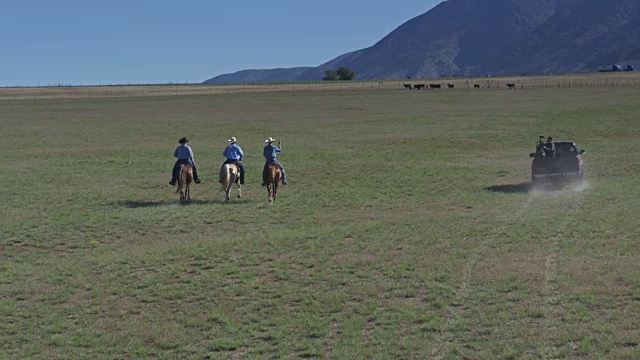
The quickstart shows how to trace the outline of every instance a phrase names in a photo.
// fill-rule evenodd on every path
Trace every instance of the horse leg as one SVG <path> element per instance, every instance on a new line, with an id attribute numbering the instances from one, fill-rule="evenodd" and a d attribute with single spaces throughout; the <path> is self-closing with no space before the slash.
<path id="1" fill-rule="evenodd" d="M 276 179 L 276 181 L 274 181 L 273 190 L 273 202 L 275 203 L 277 196 L 277 192 L 279 184 L 279 179 Z"/>
<path id="2" fill-rule="evenodd" d="M 221 169 L 220 176 L 220 181 L 222 185 L 222 190 L 225 194 L 225 198 L 224 202 L 227 203 L 229 200 L 229 186 L 230 176 L 228 167 L 225 163 Z"/>
<path id="3" fill-rule="evenodd" d="M 234 173 L 235 177 L 233 182 L 237 188 L 238 193 L 236 197 L 241 198 L 241 192 L 240 177 L 239 168 L 236 169 L 238 170 Z"/>
<path id="4" fill-rule="evenodd" d="M 229 202 L 230 200 L 230 194 L 233 183 L 234 179 L 235 180 L 233 175 L 232 173 L 227 175 L 227 185 L 225 189 L 225 202 Z"/>
<path id="5" fill-rule="evenodd" d="M 187 189 L 186 187 L 187 192 L 186 196 L 188 201 L 189 199 L 190 201 L 190 187 L 192 182 L 194 178 L 193 173 L 193 171 L 190 171 L 188 174 L 187 185 Z"/>
<path id="6" fill-rule="evenodd" d="M 274 181 L 273 196 L 273 202 L 275 203 L 277 197 L 277 193 L 279 185 L 281 181 L 282 177 L 281 171 L 278 169 L 274 169 L 273 177 Z"/>

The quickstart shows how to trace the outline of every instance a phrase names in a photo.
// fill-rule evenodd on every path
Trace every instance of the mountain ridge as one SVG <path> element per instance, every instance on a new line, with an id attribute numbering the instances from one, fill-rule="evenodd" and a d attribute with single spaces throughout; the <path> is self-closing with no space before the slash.
<path id="1" fill-rule="evenodd" d="M 631 64 L 637 67 L 640 63 L 640 0 L 513 0 L 446 0 L 430 10 L 403 23 L 372 46 L 346 53 L 316 67 L 283 69 L 277 71 L 257 70 L 245 70 L 236 76 L 222 75 L 209 79 L 204 83 L 229 82 L 245 82 L 248 77 L 255 81 L 320 81 L 326 69 L 334 69 L 345 66 L 355 71 L 357 80 L 375 79 L 426 78 L 445 76 L 468 76 L 520 74 L 538 74 L 594 71 L 615 63 Z"/>

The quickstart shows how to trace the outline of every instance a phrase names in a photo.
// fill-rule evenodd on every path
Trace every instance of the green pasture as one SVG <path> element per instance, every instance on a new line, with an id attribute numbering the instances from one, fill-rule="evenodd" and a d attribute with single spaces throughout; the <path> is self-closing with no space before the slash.
<path id="1" fill-rule="evenodd" d="M 284 92 L 84 100 L 10 101 L 0 102 L 0 201 L 0 359 L 258 359 L 269 358 L 396 359 L 523 359 L 558 358 L 615 359 L 640 358 L 640 180 L 640 88 L 567 88 L 526 90 L 442 91 L 371 90 Z M 530 153 L 539 134 L 574 141 L 586 151 L 586 186 L 530 192 Z M 216 177 L 228 137 L 236 136 L 245 153 L 247 180 L 242 197 L 225 204 Z M 203 183 L 192 188 L 192 202 L 182 205 L 168 183 L 177 139 L 188 136 Z M 284 142 L 280 158 L 290 178 L 274 205 L 267 204 L 266 190 L 260 186 L 263 140 L 269 135 Z"/>

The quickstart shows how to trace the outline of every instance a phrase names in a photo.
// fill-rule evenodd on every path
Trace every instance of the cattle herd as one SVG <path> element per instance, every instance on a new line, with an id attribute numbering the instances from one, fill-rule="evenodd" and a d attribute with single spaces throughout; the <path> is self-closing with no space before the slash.
<path id="1" fill-rule="evenodd" d="M 428 85 L 423 83 L 415 84 L 406 83 L 402 85 L 404 85 L 404 89 L 413 90 L 438 89 L 442 89 L 442 84 L 437 84 L 433 83 Z M 504 85 L 509 89 L 515 89 L 517 84 L 513 83 L 508 83 Z M 447 88 L 451 90 L 455 88 L 455 84 L 447 83 Z M 473 84 L 474 89 L 479 89 L 482 87 L 481 84 Z"/>

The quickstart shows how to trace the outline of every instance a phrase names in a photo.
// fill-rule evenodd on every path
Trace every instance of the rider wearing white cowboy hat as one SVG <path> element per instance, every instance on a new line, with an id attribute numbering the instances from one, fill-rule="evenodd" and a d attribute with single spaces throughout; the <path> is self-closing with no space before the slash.
<path id="1" fill-rule="evenodd" d="M 268 144 L 263 148 L 263 154 L 266 160 L 265 167 L 271 163 L 277 164 L 281 170 L 282 174 L 282 184 L 285 185 L 287 184 L 286 175 L 283 167 L 276 159 L 276 153 L 281 151 L 280 147 L 271 144 L 276 140 L 269 136 L 264 142 Z M 264 186 L 266 185 L 266 181 L 264 178 L 264 170 L 263 172 L 263 181 L 261 185 Z"/>
<path id="2" fill-rule="evenodd" d="M 240 171 L 240 185 L 245 183 L 244 179 L 245 171 L 244 167 L 242 163 L 243 156 L 243 152 L 241 148 L 237 145 L 237 141 L 236 137 L 231 137 L 228 141 L 230 145 L 227 145 L 223 151 L 223 155 L 226 159 L 222 166 L 226 164 L 235 164 L 239 167 Z"/>
<path id="3" fill-rule="evenodd" d="M 192 166 L 193 172 L 194 181 L 197 185 L 201 182 L 197 174 L 196 167 L 195 167 L 192 149 L 186 144 L 189 140 L 185 137 L 183 137 L 178 140 L 181 145 L 174 150 L 174 155 L 177 159 L 172 171 L 172 178 L 169 185 L 175 185 L 178 174 L 179 168 L 181 164 L 189 164 Z"/>

